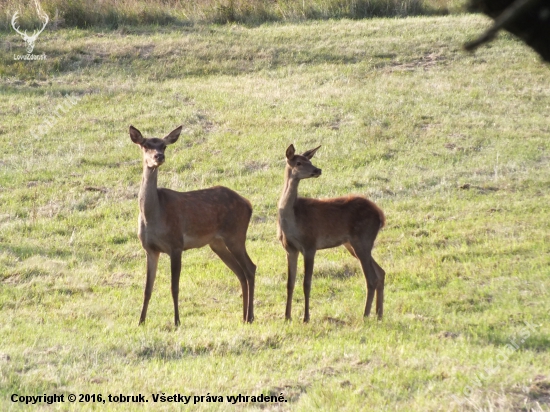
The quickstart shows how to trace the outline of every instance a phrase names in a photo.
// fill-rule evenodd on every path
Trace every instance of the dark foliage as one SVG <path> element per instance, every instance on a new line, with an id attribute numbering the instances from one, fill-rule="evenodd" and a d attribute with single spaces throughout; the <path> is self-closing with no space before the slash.
<path id="1" fill-rule="evenodd" d="M 528 4 L 516 13 L 514 17 L 502 27 L 517 36 L 539 53 L 544 60 L 550 63 L 550 0 L 534 0 L 528 2 Z M 509 7 L 514 3 L 514 0 L 471 0 L 470 6 L 472 10 L 480 11 L 496 20 Z"/>

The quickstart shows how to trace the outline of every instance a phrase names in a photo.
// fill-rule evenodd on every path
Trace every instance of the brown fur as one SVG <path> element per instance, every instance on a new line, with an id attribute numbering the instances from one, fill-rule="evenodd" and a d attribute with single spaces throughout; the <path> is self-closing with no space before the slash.
<path id="1" fill-rule="evenodd" d="M 286 318 L 291 320 L 291 309 L 298 253 L 302 253 L 304 257 L 305 269 L 304 285 L 305 303 L 304 322 L 309 321 L 309 299 L 315 254 L 317 250 L 344 245 L 352 255 L 360 260 L 367 283 L 367 298 L 364 315 L 369 316 L 375 291 L 377 295 L 377 314 L 380 319 L 383 313 L 383 294 L 385 273 L 372 257 L 371 252 L 378 233 L 385 223 L 385 216 L 381 209 L 371 201 L 361 196 L 351 196 L 329 199 L 321 199 L 301 198 L 297 196 L 299 180 L 321 176 L 321 170 L 312 165 L 310 160 L 318 148 L 308 151 L 301 155 L 296 155 L 292 144 L 287 150 L 287 162 L 283 192 L 279 204 L 278 228 L 279 238 L 287 253 L 288 269 Z"/>

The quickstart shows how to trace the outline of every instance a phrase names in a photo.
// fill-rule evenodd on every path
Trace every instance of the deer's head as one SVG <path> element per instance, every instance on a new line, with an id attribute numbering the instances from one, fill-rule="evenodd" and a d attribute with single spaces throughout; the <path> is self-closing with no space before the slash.
<path id="1" fill-rule="evenodd" d="M 300 155 L 295 153 L 295 147 L 291 144 L 286 151 L 287 165 L 291 170 L 292 177 L 298 179 L 304 179 L 314 177 L 316 178 L 320 176 L 322 172 L 322 170 L 316 167 L 311 163 L 311 159 L 315 153 L 321 146 L 307 151 Z"/>
<path id="2" fill-rule="evenodd" d="M 129 131 L 131 140 L 136 144 L 137 144 L 141 147 L 144 161 L 147 166 L 152 169 L 157 168 L 165 162 L 165 150 L 168 145 L 175 143 L 178 139 L 182 129 L 182 125 L 175 129 L 162 139 L 156 138 L 144 138 L 139 130 L 132 126 L 130 126 Z"/>
<path id="3" fill-rule="evenodd" d="M 40 7 L 38 2 L 35 2 L 37 10 L 38 15 L 43 24 L 41 28 L 34 31 L 32 35 L 29 36 L 26 31 L 22 32 L 21 33 L 19 25 L 17 25 L 18 11 L 13 16 L 11 22 L 13 29 L 19 34 L 20 34 L 27 45 L 26 50 L 28 54 L 32 53 L 37 39 L 40 34 L 44 29 L 49 21 L 49 17 Z"/>

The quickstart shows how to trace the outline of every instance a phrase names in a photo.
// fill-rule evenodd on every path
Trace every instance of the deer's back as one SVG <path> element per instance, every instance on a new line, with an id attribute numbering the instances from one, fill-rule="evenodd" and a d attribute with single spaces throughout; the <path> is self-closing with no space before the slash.
<path id="1" fill-rule="evenodd" d="M 185 192 L 179 192 L 168 189 L 158 189 L 160 203 L 165 205 L 168 215 L 180 217 L 187 225 L 194 226 L 194 223 L 205 225 L 214 223 L 218 226 L 229 225 L 236 220 L 250 218 L 252 212 L 252 208 L 250 202 L 231 189 L 221 186 L 215 186 L 215 187 L 204 189 Z"/>
<path id="2" fill-rule="evenodd" d="M 374 238 L 385 222 L 385 218 L 381 209 L 373 202 L 363 197 L 357 196 L 340 197 L 340 198 L 324 199 L 298 198 L 295 203 L 294 210 L 297 226 L 307 241 L 314 241 L 317 249 L 334 247 L 349 242 L 352 238 L 365 236 L 367 233 Z"/>
<path id="3" fill-rule="evenodd" d="M 252 212 L 252 208 L 249 201 L 232 190 L 221 186 L 211 188 L 185 192 L 180 192 L 164 188 L 157 189 L 161 208 L 164 211 L 161 216 L 162 223 L 155 228 L 156 233 L 150 233 L 148 237 L 160 245 L 168 243 L 184 250 L 202 247 L 211 242 L 213 238 L 218 237 L 224 238 L 229 234 L 245 235 Z M 160 247 L 161 251 L 165 252 L 164 247 Z M 166 238 L 170 242 L 162 242 Z"/>

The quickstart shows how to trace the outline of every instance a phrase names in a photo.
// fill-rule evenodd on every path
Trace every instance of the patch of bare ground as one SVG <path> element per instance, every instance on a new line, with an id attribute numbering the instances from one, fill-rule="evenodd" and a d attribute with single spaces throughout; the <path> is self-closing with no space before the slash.
<path id="1" fill-rule="evenodd" d="M 253 160 L 245 163 L 244 168 L 247 172 L 252 173 L 261 171 L 265 171 L 269 170 L 270 166 L 269 163 L 265 162 L 257 161 Z"/>
<path id="2" fill-rule="evenodd" d="M 316 276 L 321 277 L 328 277 L 334 279 L 347 279 L 356 276 L 358 273 L 358 264 L 354 265 L 349 263 L 343 263 L 340 261 L 336 261 L 320 260 L 316 267 Z"/>
<path id="3" fill-rule="evenodd" d="M 304 383 L 296 383 L 292 384 L 285 384 L 281 386 L 276 386 L 268 390 L 268 395 L 273 396 L 278 396 L 282 393 L 285 398 L 289 403 L 293 403 L 297 402 L 302 395 L 307 392 L 307 390 L 310 384 Z"/>
<path id="4" fill-rule="evenodd" d="M 327 322 L 334 325 L 340 326 L 344 326 L 348 324 L 348 322 L 344 321 L 344 320 L 328 316 L 327 316 L 323 319 Z"/>
<path id="5" fill-rule="evenodd" d="M 108 279 L 104 279 L 102 283 L 103 285 L 107 286 L 111 286 L 118 287 L 131 285 L 133 276 L 131 274 L 120 272 L 116 272 L 112 274 L 111 274 Z"/>
<path id="6" fill-rule="evenodd" d="M 441 51 L 434 52 L 427 52 L 422 55 L 405 62 L 393 61 L 386 65 L 385 65 L 384 69 L 389 72 L 400 71 L 411 71 L 422 70 L 427 71 L 437 66 L 443 66 L 448 64 L 448 56 Z"/>
<path id="7" fill-rule="evenodd" d="M 548 376 L 542 375 L 538 375 L 534 377 L 530 386 L 524 386 L 520 387 L 516 386 L 509 390 L 500 393 L 478 394 L 471 399 L 471 406 L 491 405 L 491 410 L 516 411 L 521 412 L 545 412 L 550 411 L 550 380 Z M 486 410 L 488 409 L 479 408 L 475 410 Z"/>
<path id="8" fill-rule="evenodd" d="M 550 407 L 550 377 L 543 375 L 538 375 L 534 378 L 533 382 L 529 388 L 529 392 L 528 393 L 530 398 L 535 401 L 541 405 L 544 404 Z"/>
<path id="9" fill-rule="evenodd" d="M 437 336 L 441 339 L 447 339 L 449 338 L 454 339 L 458 337 L 459 337 L 460 334 L 458 333 L 447 331 L 442 331 L 444 332 L 440 332 Z"/>

